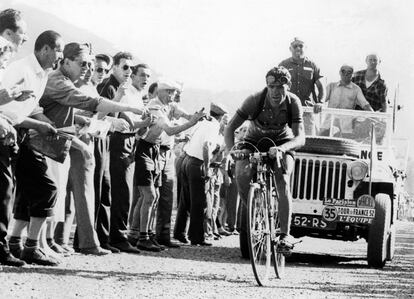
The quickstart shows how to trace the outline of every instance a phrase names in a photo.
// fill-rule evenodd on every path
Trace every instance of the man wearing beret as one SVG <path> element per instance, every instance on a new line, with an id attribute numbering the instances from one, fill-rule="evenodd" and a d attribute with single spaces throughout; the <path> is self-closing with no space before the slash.
<path id="1" fill-rule="evenodd" d="M 89 45 L 73 42 L 66 45 L 63 51 L 63 58 L 60 62 L 60 67 L 49 75 L 48 81 L 45 92 L 40 102 L 46 114 L 55 124 L 58 128 L 72 126 L 74 123 L 74 108 L 95 112 L 109 113 L 130 111 L 141 115 L 143 111 L 140 107 L 109 100 L 99 96 L 90 96 L 85 94 L 73 84 L 81 78 L 93 67 L 93 63 Z M 81 253 L 87 254 L 102 255 L 110 252 L 101 248 L 94 226 L 94 183 L 93 185 L 94 170 L 93 144 L 87 144 L 79 140 L 80 141 L 72 144 L 71 155 L 71 169 L 69 174 L 72 179 L 77 224 L 78 238 L 79 242 L 78 246 Z"/>
<path id="2" fill-rule="evenodd" d="M 284 60 L 278 65 L 285 67 L 291 73 L 291 81 L 290 92 L 298 96 L 303 106 L 312 106 L 316 103 L 320 103 L 323 101 L 325 93 L 323 85 L 321 81 L 322 76 L 319 67 L 311 60 L 305 56 L 305 49 L 306 45 L 302 39 L 295 37 L 292 41 L 289 48 L 292 54 L 290 58 Z M 304 115 L 304 124 L 306 135 L 314 133 L 314 123 L 312 115 Z M 315 85 L 318 90 L 318 93 L 315 92 Z"/>
<path id="3" fill-rule="evenodd" d="M 298 97 L 288 91 L 291 77 L 289 71 L 283 67 L 278 67 L 270 70 L 265 77 L 267 87 L 262 91 L 247 98 L 233 116 L 225 130 L 225 140 L 228 151 L 234 147 L 234 131 L 247 120 L 251 122 L 244 139 L 258 147 L 262 151 L 269 151 L 270 157 L 275 157 L 279 150 L 285 153 L 283 157 L 286 167 L 285 171 L 275 165 L 274 171 L 279 197 L 281 236 L 280 234 L 281 243 L 288 249 L 292 248 L 292 244 L 288 240 L 290 225 L 292 199 L 290 193 L 290 174 L 293 169 L 294 163 L 293 154 L 289 152 L 304 145 L 305 139 L 302 117 L 302 106 Z M 240 244 L 241 253 L 244 258 L 249 258 L 247 238 L 247 201 L 250 184 L 253 174 L 249 159 L 236 160 L 236 178 L 240 199 L 241 211 Z M 258 142 L 265 137 L 270 138 L 277 146 Z"/>

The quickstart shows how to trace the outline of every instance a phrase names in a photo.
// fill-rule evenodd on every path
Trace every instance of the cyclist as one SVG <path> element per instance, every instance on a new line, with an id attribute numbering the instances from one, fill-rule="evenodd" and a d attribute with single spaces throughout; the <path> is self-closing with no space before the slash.
<path id="1" fill-rule="evenodd" d="M 291 212 L 290 175 L 294 165 L 293 155 L 290 151 L 303 146 L 305 141 L 301 102 L 297 96 L 288 91 L 291 83 L 291 75 L 285 67 L 275 67 L 266 73 L 266 88 L 262 91 L 248 97 L 237 110 L 235 114 L 228 124 L 225 131 L 225 140 L 228 151 L 234 146 L 234 131 L 247 120 L 251 120 L 244 139 L 257 147 L 261 151 L 269 151 L 270 157 L 274 158 L 280 149 L 283 153 L 284 170 L 277 167 L 275 162 L 274 170 L 279 198 L 279 214 L 281 234 L 280 238 L 282 247 L 287 250 L 293 248 L 292 243 L 288 240 L 291 216 Z M 240 246 L 242 257 L 249 258 L 247 238 L 247 202 L 250 183 L 254 173 L 248 159 L 236 161 L 236 181 L 240 197 L 241 217 Z M 277 145 L 259 142 L 264 136 L 266 140 L 270 139 Z"/>

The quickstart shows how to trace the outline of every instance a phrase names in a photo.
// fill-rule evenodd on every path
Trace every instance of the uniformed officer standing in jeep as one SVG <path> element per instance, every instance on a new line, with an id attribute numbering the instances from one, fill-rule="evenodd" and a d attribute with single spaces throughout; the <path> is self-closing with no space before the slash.
<path id="1" fill-rule="evenodd" d="M 291 208 L 292 202 L 289 185 L 290 177 L 294 164 L 293 155 L 290 151 L 304 145 L 305 140 L 302 106 L 299 98 L 288 91 L 291 83 L 291 77 L 289 71 L 283 67 L 274 67 L 266 75 L 266 82 L 267 86 L 264 90 L 249 97 L 244 101 L 228 124 L 225 131 L 225 140 L 227 149 L 231 150 L 234 144 L 234 131 L 246 121 L 250 119 L 250 124 L 245 136 L 245 140 L 258 147 L 260 151 L 269 151 L 270 156 L 275 156 L 279 149 L 284 152 L 285 172 L 275 166 L 275 175 L 279 197 L 279 206 L 281 233 L 280 239 L 287 249 L 292 248 L 292 244 L 288 240 L 291 217 Z M 249 159 L 236 161 L 236 180 L 241 201 L 241 221 L 240 244 L 241 253 L 244 258 L 249 258 L 247 238 L 247 199 L 253 172 Z M 270 138 L 276 145 L 258 141 Z"/>

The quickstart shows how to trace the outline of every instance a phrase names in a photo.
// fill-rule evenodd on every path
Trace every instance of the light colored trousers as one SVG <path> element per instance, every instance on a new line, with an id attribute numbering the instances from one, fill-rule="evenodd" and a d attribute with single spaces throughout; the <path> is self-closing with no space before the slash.
<path id="1" fill-rule="evenodd" d="M 94 210 L 95 206 L 94 181 L 94 175 L 95 161 L 93 157 L 87 160 L 79 150 L 72 148 L 70 149 L 71 164 L 69 172 L 69 178 L 72 188 L 74 202 L 77 227 L 78 245 L 79 248 L 92 248 L 100 245 L 94 226 Z M 92 141 L 89 145 L 93 154 L 93 142 Z"/>

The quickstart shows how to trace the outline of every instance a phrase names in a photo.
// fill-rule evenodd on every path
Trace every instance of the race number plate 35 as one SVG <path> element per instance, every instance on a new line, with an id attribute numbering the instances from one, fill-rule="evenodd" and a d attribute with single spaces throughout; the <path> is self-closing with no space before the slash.
<path id="1" fill-rule="evenodd" d="M 332 230 L 336 229 L 336 222 L 329 222 L 325 220 L 320 216 L 316 216 L 301 214 L 294 214 L 292 220 L 292 226 L 295 227 L 302 227 L 319 229 L 328 230 Z"/>

